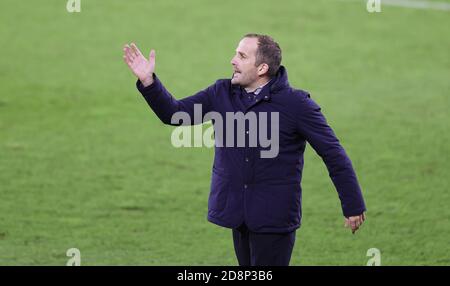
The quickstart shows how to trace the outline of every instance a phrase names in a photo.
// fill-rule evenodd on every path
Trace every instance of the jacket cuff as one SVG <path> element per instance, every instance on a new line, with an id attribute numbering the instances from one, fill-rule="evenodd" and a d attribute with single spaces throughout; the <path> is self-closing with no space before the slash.
<path id="1" fill-rule="evenodd" d="M 358 216 L 362 214 L 362 213 L 366 211 L 366 207 L 364 206 L 362 207 L 357 209 L 351 210 L 343 210 L 343 215 L 348 218 L 349 217 L 354 216 Z"/>
<path id="2" fill-rule="evenodd" d="M 153 94 L 157 94 L 160 92 L 161 88 L 161 83 L 155 73 L 153 73 L 153 83 L 150 85 L 146 87 L 145 88 L 139 79 L 138 79 L 136 83 L 136 86 L 139 91 L 144 97 L 149 96 L 150 96 Z"/>

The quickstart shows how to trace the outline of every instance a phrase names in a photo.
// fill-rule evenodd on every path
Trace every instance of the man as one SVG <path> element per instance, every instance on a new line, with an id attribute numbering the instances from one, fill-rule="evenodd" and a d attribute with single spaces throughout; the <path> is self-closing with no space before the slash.
<path id="1" fill-rule="evenodd" d="M 277 129 L 269 132 L 272 137 L 279 136 L 276 156 L 260 156 L 267 146 L 247 144 L 254 130 L 244 121 L 246 145 L 241 147 L 227 144 L 218 146 L 216 141 L 214 162 L 212 170 L 211 188 L 208 205 L 208 221 L 232 229 L 234 246 L 239 265 L 288 265 L 290 260 L 295 240 L 295 233 L 301 223 L 301 180 L 303 165 L 303 155 L 307 141 L 323 159 L 338 193 L 341 203 L 346 225 L 355 233 L 365 219 L 365 205 L 357 179 L 349 158 L 322 114 L 320 108 L 305 91 L 292 88 L 288 82 L 286 69 L 281 64 L 281 48 L 270 36 L 255 34 L 247 34 L 241 40 L 231 61 L 234 73 L 231 79 L 219 80 L 214 84 L 192 96 L 177 100 L 168 92 L 155 74 L 155 51 L 151 50 L 148 61 L 134 44 L 124 46 L 124 59 L 131 70 L 138 78 L 136 85 L 149 105 L 162 122 L 173 125 L 181 124 L 172 120 L 172 116 L 178 112 L 184 112 L 194 119 L 195 105 L 201 105 L 202 118 L 209 112 L 216 112 L 224 117 L 230 113 L 255 114 L 258 121 L 259 130 L 266 131 L 267 125 L 261 118 L 268 119 L 271 127 L 276 120 Z M 224 137 L 238 136 L 237 131 L 227 125 Z M 214 121 L 214 128 L 217 132 L 218 123 Z M 268 118 L 263 113 L 274 115 Z M 246 122 L 251 116 L 243 118 Z"/>

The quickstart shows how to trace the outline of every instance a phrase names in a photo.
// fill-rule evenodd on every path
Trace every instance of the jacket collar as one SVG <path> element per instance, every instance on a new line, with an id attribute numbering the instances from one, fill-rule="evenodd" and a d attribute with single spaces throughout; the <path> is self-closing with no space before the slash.
<path id="1" fill-rule="evenodd" d="M 271 95 L 281 90 L 289 87 L 287 72 L 286 68 L 284 66 L 280 66 L 280 67 L 277 73 L 274 78 L 271 79 L 267 86 L 264 87 L 262 92 L 258 95 L 259 100 L 269 101 L 271 97 Z M 240 86 L 235 84 L 236 85 L 232 85 L 233 93 L 235 94 L 239 94 L 240 92 L 241 87 Z"/>

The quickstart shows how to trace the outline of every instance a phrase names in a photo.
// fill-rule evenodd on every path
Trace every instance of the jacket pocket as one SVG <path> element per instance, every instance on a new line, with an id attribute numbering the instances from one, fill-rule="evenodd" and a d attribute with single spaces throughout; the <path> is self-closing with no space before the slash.
<path id="1" fill-rule="evenodd" d="M 224 210 L 226 206 L 227 202 L 228 194 L 230 190 L 230 185 L 231 183 L 229 178 L 224 174 L 223 174 L 215 168 L 213 168 L 211 182 L 211 186 L 209 198 L 208 202 L 208 206 L 209 210 L 220 211 Z"/>
<path id="2" fill-rule="evenodd" d="M 247 215 L 250 224 L 256 229 L 260 228 L 285 229 L 289 229 L 299 225 L 301 216 L 301 189 L 299 184 L 287 184 L 283 185 L 260 185 L 254 186 L 253 192 L 248 192 L 246 201 Z"/>

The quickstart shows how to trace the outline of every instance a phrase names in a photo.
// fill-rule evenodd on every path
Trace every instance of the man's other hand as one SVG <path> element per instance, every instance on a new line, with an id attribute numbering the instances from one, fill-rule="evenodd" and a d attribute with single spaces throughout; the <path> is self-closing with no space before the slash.
<path id="1" fill-rule="evenodd" d="M 129 67 L 133 74 L 139 78 L 139 79 L 145 88 L 153 83 L 153 75 L 155 68 L 155 51 L 151 50 L 148 61 L 138 48 L 133 42 L 131 45 L 126 44 L 123 49 L 124 53 L 123 58 L 125 62 Z"/>
<path id="2" fill-rule="evenodd" d="M 346 227 L 350 227 L 352 231 L 353 235 L 356 232 L 366 219 L 365 214 L 365 213 L 360 214 L 362 215 L 357 216 L 353 216 L 346 218 L 345 217 L 345 222 L 344 226 Z"/>

